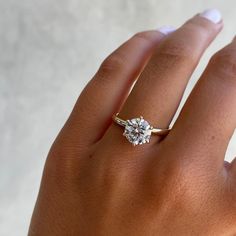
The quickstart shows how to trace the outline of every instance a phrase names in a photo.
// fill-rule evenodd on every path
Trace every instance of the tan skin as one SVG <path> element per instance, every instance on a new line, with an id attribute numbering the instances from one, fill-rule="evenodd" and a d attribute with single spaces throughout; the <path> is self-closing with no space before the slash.
<path id="1" fill-rule="evenodd" d="M 236 235 L 236 162 L 228 163 L 224 162 L 225 151 L 236 126 L 236 92 L 236 40 L 214 55 L 189 97 L 170 133 L 166 137 L 152 136 L 151 143 L 134 147 L 122 135 L 123 129 L 112 121 L 112 115 L 120 110 L 120 116 L 124 119 L 130 119 L 141 115 L 153 125 L 162 128 L 168 127 L 176 111 L 190 77 L 204 51 L 224 26 L 222 22 L 215 24 L 197 14 L 176 31 L 167 36 L 157 31 L 148 31 L 136 34 L 108 57 L 103 63 L 94 77 L 82 92 L 68 120 L 52 146 L 47 159 L 38 198 L 33 215 L 29 231 L 29 236 L 80 235 L 86 236 L 151 235 L 205 235 Z M 129 91 L 133 83 L 138 78 L 137 82 L 129 95 Z"/>

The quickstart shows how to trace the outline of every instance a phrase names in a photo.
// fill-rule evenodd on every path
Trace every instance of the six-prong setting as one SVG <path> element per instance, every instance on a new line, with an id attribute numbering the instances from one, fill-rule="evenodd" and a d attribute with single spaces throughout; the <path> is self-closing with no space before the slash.
<path id="1" fill-rule="evenodd" d="M 142 116 L 138 117 L 140 118 L 134 118 L 126 121 L 125 129 L 123 134 L 127 139 L 127 140 L 135 146 L 138 145 L 140 145 L 151 142 L 150 141 L 150 139 L 153 127 L 145 120 L 144 120 Z"/>

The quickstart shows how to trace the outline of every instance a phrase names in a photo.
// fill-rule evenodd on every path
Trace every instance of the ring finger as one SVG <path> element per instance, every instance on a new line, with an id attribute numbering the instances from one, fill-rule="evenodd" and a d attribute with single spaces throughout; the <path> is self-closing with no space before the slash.
<path id="1" fill-rule="evenodd" d="M 119 115 L 124 119 L 128 119 L 141 116 L 141 115 L 150 122 L 153 126 L 158 126 L 158 128 L 164 128 L 168 127 L 178 107 L 188 81 L 196 66 L 202 54 L 221 29 L 223 25 L 220 13 L 216 10 L 209 10 L 195 16 L 189 20 L 181 27 L 169 36 L 162 42 L 146 67 L 140 76 L 132 91 L 126 101 Z M 120 135 L 120 131 L 116 125 L 112 125 L 107 135 L 109 138 L 115 134 Z M 123 139 L 122 143 L 126 141 Z"/>

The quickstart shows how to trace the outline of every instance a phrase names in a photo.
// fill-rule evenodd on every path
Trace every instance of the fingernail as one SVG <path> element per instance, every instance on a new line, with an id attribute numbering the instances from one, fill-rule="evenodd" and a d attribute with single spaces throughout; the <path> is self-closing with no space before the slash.
<path id="1" fill-rule="evenodd" d="M 205 18 L 216 24 L 220 22 L 222 18 L 222 16 L 219 10 L 217 9 L 210 9 L 206 10 L 201 13 L 200 12 L 200 16 Z"/>
<path id="2" fill-rule="evenodd" d="M 163 26 L 157 29 L 157 30 L 165 35 L 167 35 L 175 31 L 176 29 L 174 27 L 170 26 Z"/>

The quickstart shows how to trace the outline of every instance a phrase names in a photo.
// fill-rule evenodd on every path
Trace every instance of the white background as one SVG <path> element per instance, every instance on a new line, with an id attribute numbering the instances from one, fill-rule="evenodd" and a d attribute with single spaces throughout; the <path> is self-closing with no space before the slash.
<path id="1" fill-rule="evenodd" d="M 236 25 L 236 0 L 203 0 L 174 0 L 108 0 L 20 0 L 0 0 L 0 236 L 11 236 L 26 235 L 31 215 L 37 194 L 44 162 L 51 144 L 68 116 L 76 99 L 84 86 L 96 70 L 104 57 L 135 32 L 148 29 L 154 29 L 163 25 L 173 25 L 178 27 L 188 18 L 206 8 L 215 7 L 221 9 L 226 27 L 206 53 L 193 76 L 185 96 L 187 95 L 205 66 L 209 58 L 215 51 L 231 41 L 235 33 Z M 236 140 L 233 140 L 227 154 L 227 159 L 231 160 L 236 152 Z"/>

